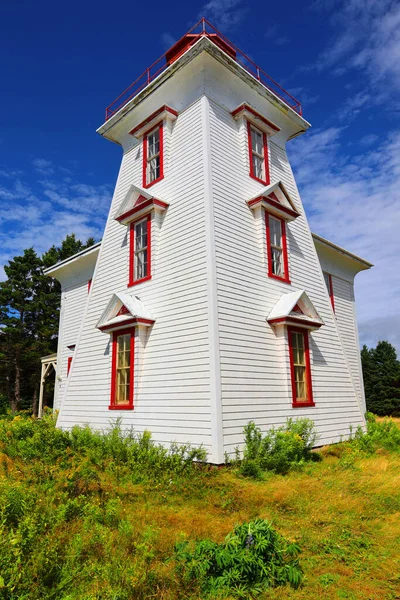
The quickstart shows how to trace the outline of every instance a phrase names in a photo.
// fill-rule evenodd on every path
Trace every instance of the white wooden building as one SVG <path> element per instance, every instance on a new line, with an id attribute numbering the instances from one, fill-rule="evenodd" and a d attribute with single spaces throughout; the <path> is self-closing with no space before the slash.
<path id="1" fill-rule="evenodd" d="M 285 423 L 287 418 L 308 417 L 315 422 L 321 445 L 348 436 L 350 427 L 364 424 L 365 403 L 360 361 L 353 283 L 355 274 L 372 266 L 368 262 L 311 233 L 286 152 L 286 142 L 309 129 L 298 103 L 272 82 L 223 37 L 202 20 L 201 29 L 183 37 L 159 63 L 131 88 L 107 110 L 107 119 L 97 132 L 122 147 L 122 162 L 102 242 L 46 270 L 62 283 L 62 295 L 55 406 L 59 411 L 58 425 L 63 428 L 86 423 L 105 430 L 116 417 L 122 417 L 123 427 L 150 431 L 156 441 L 201 444 L 207 449 L 210 462 L 219 463 L 243 440 L 243 426 L 251 420 L 263 429 Z"/>

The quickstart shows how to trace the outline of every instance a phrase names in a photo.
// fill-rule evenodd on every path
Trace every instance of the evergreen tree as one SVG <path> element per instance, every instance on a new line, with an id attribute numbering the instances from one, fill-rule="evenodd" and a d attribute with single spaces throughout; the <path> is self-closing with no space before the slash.
<path id="1" fill-rule="evenodd" d="M 368 349 L 366 346 L 363 346 L 361 353 L 367 410 L 381 416 L 400 414 L 400 363 L 397 357 L 395 348 L 387 341 L 380 341 L 375 348 Z"/>
<path id="2" fill-rule="evenodd" d="M 73 235 L 68 235 L 58 249 L 54 246 L 39 258 L 33 248 L 24 251 L 23 255 L 15 257 L 5 266 L 6 280 L 0 284 L 0 396 L 6 397 L 12 412 L 22 408 L 32 408 L 36 414 L 40 379 L 41 357 L 56 351 L 57 343 L 60 297 L 60 285 L 56 280 L 43 274 L 44 269 L 92 245 L 94 241 L 91 237 L 85 245 Z"/>

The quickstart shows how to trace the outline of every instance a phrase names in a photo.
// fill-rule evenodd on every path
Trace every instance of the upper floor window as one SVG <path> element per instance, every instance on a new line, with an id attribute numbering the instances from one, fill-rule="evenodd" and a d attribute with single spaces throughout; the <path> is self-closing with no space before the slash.
<path id="1" fill-rule="evenodd" d="M 117 331 L 113 333 L 112 348 L 112 376 L 110 409 L 133 409 L 133 395 L 134 373 L 134 329 L 126 331 Z"/>
<path id="2" fill-rule="evenodd" d="M 268 261 L 268 272 L 269 276 L 290 283 L 289 272 L 286 232 L 286 224 L 284 220 L 276 217 L 266 212 L 265 214 L 266 222 L 267 243 Z"/>
<path id="3" fill-rule="evenodd" d="M 311 369 L 309 352 L 308 331 L 300 329 L 295 329 L 289 326 L 288 331 L 290 360 L 292 389 L 292 403 L 293 407 L 304 406 L 314 406 L 312 390 Z"/>
<path id="4" fill-rule="evenodd" d="M 73 357 L 71 356 L 69 356 L 67 362 L 67 375 L 68 377 L 71 368 L 72 362 Z"/>
<path id="5" fill-rule="evenodd" d="M 151 215 L 149 214 L 144 218 L 130 224 L 130 248 L 129 281 L 130 286 L 151 278 Z"/>
<path id="6" fill-rule="evenodd" d="M 147 188 L 164 178 L 163 177 L 163 123 L 160 123 L 146 134 L 143 139 L 143 187 Z"/>
<path id="7" fill-rule="evenodd" d="M 269 181 L 268 149 L 267 142 L 267 134 L 254 126 L 248 120 L 247 124 L 248 132 L 249 160 L 250 164 L 250 176 L 263 184 L 268 185 Z"/>
<path id="8" fill-rule="evenodd" d="M 324 272 L 324 277 L 327 289 L 330 299 L 333 311 L 334 310 L 335 312 L 335 308 L 334 297 L 333 288 L 332 275 L 326 272 Z"/>

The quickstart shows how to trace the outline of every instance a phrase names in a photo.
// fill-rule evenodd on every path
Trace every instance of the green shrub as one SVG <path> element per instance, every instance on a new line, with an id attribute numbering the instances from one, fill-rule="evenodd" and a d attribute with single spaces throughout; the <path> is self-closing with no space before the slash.
<path id="1" fill-rule="evenodd" d="M 286 425 L 278 428 L 272 428 L 263 436 L 260 429 L 251 421 L 244 427 L 245 444 L 242 461 L 237 452 L 237 461 L 240 466 L 241 475 L 259 478 L 264 471 L 271 471 L 276 473 L 285 474 L 292 468 L 299 467 L 307 461 L 318 459 L 318 455 L 311 452 L 316 440 L 316 435 L 313 422 L 307 419 L 292 420 L 288 419 Z"/>
<path id="2" fill-rule="evenodd" d="M 259 519 L 237 526 L 225 539 L 221 544 L 206 540 L 193 544 L 183 542 L 176 545 L 175 552 L 178 574 L 186 583 L 193 582 L 197 583 L 205 597 L 216 598 L 229 594 L 241 598 L 252 597 L 269 588 L 288 584 L 295 588 L 301 585 L 303 574 L 297 558 L 300 550 L 297 544 L 288 542 L 274 530 L 268 521 Z"/>
<path id="3" fill-rule="evenodd" d="M 356 431 L 354 437 L 349 441 L 353 449 L 369 454 L 373 454 L 377 449 L 382 448 L 391 451 L 400 452 L 400 429 L 390 418 L 386 418 L 382 421 L 378 421 L 372 413 L 366 413 L 367 430 L 365 432 L 360 426 Z"/>

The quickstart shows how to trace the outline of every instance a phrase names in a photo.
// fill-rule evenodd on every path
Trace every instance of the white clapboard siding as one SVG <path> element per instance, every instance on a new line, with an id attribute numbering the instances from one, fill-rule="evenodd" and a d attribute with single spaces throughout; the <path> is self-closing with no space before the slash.
<path id="1" fill-rule="evenodd" d="M 265 429 L 275 424 L 281 424 L 289 417 L 308 417 L 315 421 L 321 444 L 336 441 L 349 434 L 349 425 L 357 426 L 363 422 L 327 292 L 316 252 L 285 151 L 271 139 L 269 143 L 271 182 L 282 180 L 295 201 L 301 216 L 288 225 L 288 243 L 291 285 L 268 279 L 262 245 L 257 234 L 254 217 L 245 202 L 263 186 L 250 178 L 245 124 L 236 123 L 228 110 L 219 103 L 210 102 L 212 166 L 216 238 L 218 309 L 220 342 L 224 446 L 226 451 L 232 452 L 235 446 L 243 440 L 243 426 L 250 420 Z M 288 347 L 277 339 L 274 332 L 266 322 L 266 317 L 281 295 L 297 289 L 305 289 L 315 305 L 325 324 L 320 331 L 310 334 L 313 387 L 315 408 L 292 409 L 289 374 L 288 365 Z M 240 100 L 253 104 L 250 92 Z M 237 414 L 238 404 L 242 410 L 241 416 Z"/>
<path id="2" fill-rule="evenodd" d="M 335 306 L 335 313 L 343 345 L 359 400 L 363 403 L 363 390 L 359 348 L 357 330 L 357 324 L 355 315 L 354 284 L 336 276 L 332 276 L 332 282 Z"/>
<path id="3" fill-rule="evenodd" d="M 202 128 L 201 102 L 199 101 L 180 113 L 170 132 L 166 131 L 165 161 L 165 179 L 151 188 L 152 193 L 170 204 L 163 219 L 152 255 L 152 279 L 128 289 L 128 293 L 138 295 L 157 322 L 148 333 L 145 347 L 141 346 L 136 334 L 134 411 L 109 411 L 111 367 L 110 336 L 95 329 L 95 325 L 114 292 L 127 291 L 128 271 L 128 251 L 127 229 L 112 218 L 131 184 L 142 185 L 142 162 L 140 141 L 133 145 L 124 155 L 96 270 L 89 302 L 59 421 L 60 426 L 68 428 L 77 423 L 90 422 L 94 427 L 106 429 L 112 419 L 121 416 L 125 427 L 133 426 L 136 431 L 150 430 L 156 441 L 167 444 L 171 442 L 202 444 L 211 451 L 210 415 L 209 336 L 206 274 L 207 266 L 205 251 L 204 184 L 202 147 L 194 142 Z M 156 225 L 152 220 L 153 234 Z"/>
<path id="4" fill-rule="evenodd" d="M 65 391 L 67 380 L 68 358 L 74 356 L 74 351 L 67 346 L 76 345 L 85 309 L 88 293 L 88 281 L 85 279 L 69 285 L 63 288 L 61 299 L 59 334 L 57 354 L 57 373 L 55 386 L 54 405 L 55 410 L 60 409 L 61 404 Z"/>

